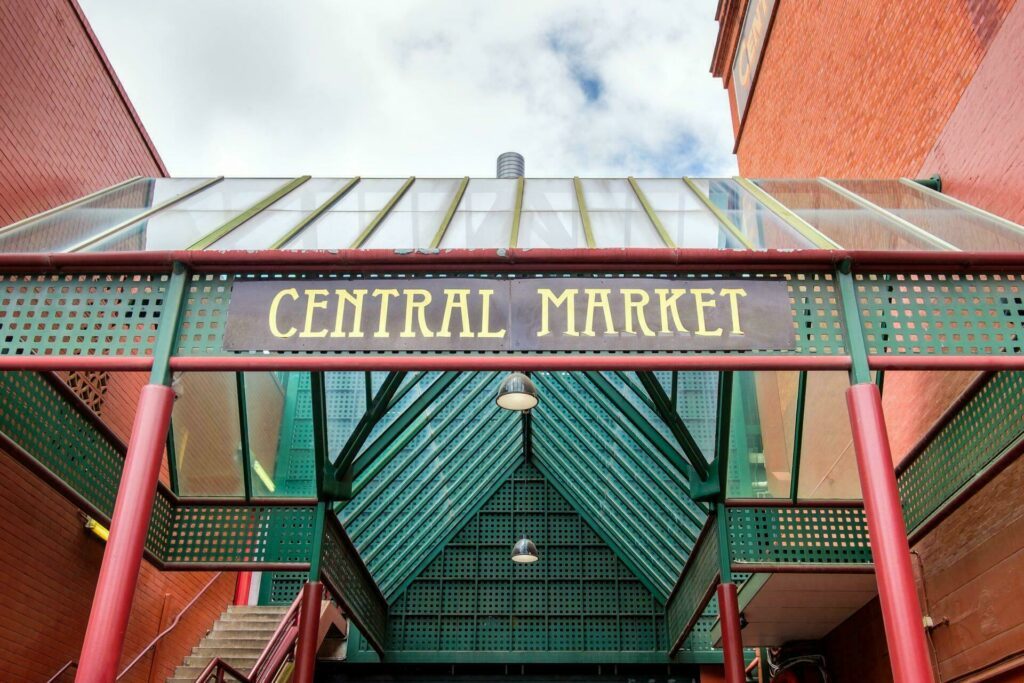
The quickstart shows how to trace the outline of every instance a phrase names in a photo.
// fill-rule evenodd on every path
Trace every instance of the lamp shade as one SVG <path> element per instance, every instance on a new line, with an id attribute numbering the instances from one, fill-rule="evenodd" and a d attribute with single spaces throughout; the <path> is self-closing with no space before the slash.
<path id="1" fill-rule="evenodd" d="M 537 548 L 533 541 L 524 537 L 514 545 L 511 558 L 513 562 L 522 563 L 529 563 L 536 562 L 539 558 Z"/>
<path id="2" fill-rule="evenodd" d="M 499 389 L 496 401 L 499 406 L 507 410 L 516 411 L 523 411 L 533 409 L 538 403 L 537 390 L 531 379 L 524 374 L 516 372 L 510 374 L 503 380 Z"/>

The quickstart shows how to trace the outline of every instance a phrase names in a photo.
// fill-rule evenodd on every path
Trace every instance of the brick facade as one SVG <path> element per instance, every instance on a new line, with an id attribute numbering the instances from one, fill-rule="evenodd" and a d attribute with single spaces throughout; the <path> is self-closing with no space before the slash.
<path id="1" fill-rule="evenodd" d="M 37 0 L 0 3 L 0 172 L 0 225 L 4 225 L 134 176 L 166 176 L 165 169 L 74 0 Z M 4 482 L 0 514 L 5 526 L 0 539 L 0 583 L 3 587 L 0 616 L 0 681 L 45 681 L 67 661 L 78 657 L 104 547 L 102 542 L 84 530 L 76 509 L 7 455 L 0 452 L 0 481 Z M 163 573 L 143 564 L 121 665 L 127 664 L 215 575 L 207 573 Z M 155 655 L 148 655 L 124 681 L 164 681 L 215 620 L 233 594 L 234 574 L 225 572 L 160 645 Z M 127 442 L 139 391 L 147 377 L 131 373 L 112 373 L 106 378 L 101 409 L 104 420 Z"/>
<path id="2" fill-rule="evenodd" d="M 752 177 L 920 177 L 941 173 L 946 193 L 1019 222 L 1024 222 L 1024 99 L 1019 80 L 1024 64 L 1024 3 L 1013 0 L 954 0 L 826 3 L 780 0 L 737 149 L 740 173 Z M 927 595 L 924 611 L 938 621 L 950 619 L 931 633 L 941 680 L 959 679 L 1007 658 L 1017 657 L 1024 627 L 1024 598 L 1007 590 L 1024 571 L 1024 494 L 1019 483 L 1024 464 L 1019 462 L 1004 471 L 913 549 L 920 556 L 921 592 Z M 888 372 L 884 400 L 894 456 L 899 460 L 973 378 L 973 373 Z M 880 614 L 874 602 L 833 632 L 826 641 L 836 681 L 890 680 Z M 722 0 L 719 13 L 721 32 L 711 68 L 726 86 L 738 22 L 743 14 L 735 1 Z"/>

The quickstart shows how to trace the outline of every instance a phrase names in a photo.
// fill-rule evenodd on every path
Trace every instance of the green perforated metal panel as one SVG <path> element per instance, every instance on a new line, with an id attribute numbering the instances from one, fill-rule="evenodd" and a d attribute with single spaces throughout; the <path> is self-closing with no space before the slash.
<path id="1" fill-rule="evenodd" d="M 925 449 L 898 477 L 898 484 L 908 530 L 913 531 L 944 503 L 996 458 L 1024 435 L 1024 372 L 1003 372 L 995 375 L 961 411 L 942 429 Z"/>
<path id="2" fill-rule="evenodd" d="M 869 353 L 881 355 L 986 355 L 1017 354 L 1022 352 L 1021 332 L 1024 321 L 1024 288 L 1020 274 L 915 273 L 902 275 L 864 274 L 856 277 L 857 296 Z"/>
<path id="3" fill-rule="evenodd" d="M 354 546 L 337 519 L 331 518 L 325 526 L 322 548 L 321 571 L 323 580 L 329 584 L 333 594 L 341 600 L 345 611 L 359 626 L 361 632 L 382 648 L 386 637 L 388 618 L 388 605 L 366 568 L 362 563 Z"/>
<path id="4" fill-rule="evenodd" d="M 312 552 L 315 514 L 315 506 L 240 506 L 212 505 L 183 505 L 173 509 L 173 521 L 168 537 L 164 561 L 174 563 L 308 563 Z"/>
<path id="5" fill-rule="evenodd" d="M 308 577 L 308 572 L 277 572 L 265 572 L 261 577 L 259 603 L 263 605 L 290 605 L 297 597 Z"/>
<path id="6" fill-rule="evenodd" d="M 716 518 L 710 517 L 696 546 L 691 553 L 680 577 L 666 604 L 666 615 L 668 634 L 672 648 L 684 644 L 711 597 L 714 587 L 719 583 L 720 567 L 717 524 Z"/>
<path id="7" fill-rule="evenodd" d="M 94 426 L 79 414 L 41 374 L 30 372 L 0 372 L 0 433 L 46 468 L 87 501 L 108 517 L 112 514 L 123 463 L 122 455 Z"/>
<path id="8" fill-rule="evenodd" d="M 496 491 L 490 499 L 392 603 L 388 642 L 388 651 L 447 653 L 457 662 L 462 653 L 524 652 L 565 653 L 649 653 L 653 660 L 664 661 L 665 638 L 662 611 L 653 596 L 534 467 L 523 465 Z M 511 544 L 524 532 L 537 543 L 542 560 L 527 566 L 510 561 Z"/>
<path id="9" fill-rule="evenodd" d="M 0 355 L 113 356 L 125 357 L 151 355 L 168 279 L 167 275 L 129 274 L 69 274 L 65 275 L 0 275 Z"/>
<path id="10" fill-rule="evenodd" d="M 863 508 L 809 507 L 729 507 L 727 511 L 730 556 L 734 565 L 753 564 L 868 564 L 872 562 L 866 521 Z"/>
<path id="11" fill-rule="evenodd" d="M 791 303 L 795 349 L 789 350 L 759 350 L 752 352 L 761 355 L 792 354 L 841 355 L 846 352 L 833 275 L 826 273 L 794 273 L 771 275 L 760 273 L 706 273 L 686 276 L 712 281 L 719 279 L 759 279 L 778 278 L 786 281 Z M 231 296 L 232 283 L 239 280 L 306 279 L 355 279 L 362 275 L 330 273 L 199 273 L 193 275 L 183 314 L 176 354 L 188 356 L 233 355 L 223 348 L 224 327 Z M 646 273 L 622 273 L 619 275 L 651 277 Z M 601 277 L 614 277 L 602 272 Z M 515 273 L 501 277 L 516 277 Z M 380 277 L 393 277 L 388 273 Z"/>

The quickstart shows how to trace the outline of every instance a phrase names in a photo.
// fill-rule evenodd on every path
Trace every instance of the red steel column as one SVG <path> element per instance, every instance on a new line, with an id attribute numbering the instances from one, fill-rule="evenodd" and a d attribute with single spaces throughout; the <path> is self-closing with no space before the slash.
<path id="1" fill-rule="evenodd" d="M 726 683 L 744 683 L 746 679 L 737 594 L 737 586 L 733 583 L 719 583 L 717 590 L 719 608 L 725 678 Z"/>
<path id="2" fill-rule="evenodd" d="M 141 392 L 114 509 L 108 542 L 105 549 L 77 670 L 76 681 L 80 683 L 103 683 L 114 680 L 122 651 L 133 598 L 141 566 L 144 543 L 147 535 L 168 430 L 174 395 L 171 387 L 148 383 Z"/>
<path id="3" fill-rule="evenodd" d="M 322 582 L 308 582 L 303 585 L 302 599 L 300 604 L 299 619 L 293 679 L 294 683 L 312 683 L 314 678 L 319 631 L 319 626 L 322 600 L 324 588 Z"/>
<path id="4" fill-rule="evenodd" d="M 236 585 L 233 600 L 233 605 L 240 606 L 248 605 L 252 579 L 252 572 L 238 572 L 236 579 Z"/>
<path id="5" fill-rule="evenodd" d="M 847 392 L 847 402 L 852 425 L 854 444 L 871 543 L 871 547 L 890 660 L 895 683 L 930 683 L 935 680 L 924 632 L 922 616 L 912 569 L 909 545 L 899 497 L 878 387 L 873 383 L 859 383 L 850 387 Z"/>

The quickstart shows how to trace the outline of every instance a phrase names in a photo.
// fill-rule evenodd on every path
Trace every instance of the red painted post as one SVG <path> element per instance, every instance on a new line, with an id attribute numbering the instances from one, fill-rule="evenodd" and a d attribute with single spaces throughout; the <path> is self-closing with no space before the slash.
<path id="1" fill-rule="evenodd" d="M 236 579 L 236 583 L 233 601 L 233 605 L 240 606 L 244 606 L 249 604 L 249 597 L 252 579 L 252 572 L 238 572 Z"/>
<path id="2" fill-rule="evenodd" d="M 302 599 L 299 612 L 299 619 L 293 679 L 294 683 L 312 683 L 314 679 L 318 641 L 321 609 L 324 588 L 322 582 L 308 582 L 303 585 Z"/>
<path id="3" fill-rule="evenodd" d="M 726 683 L 744 683 L 746 679 L 745 670 L 737 593 L 737 586 L 733 583 L 719 583 L 717 589 L 723 650 L 723 659 Z"/>
<path id="4" fill-rule="evenodd" d="M 911 564 L 909 546 L 885 424 L 880 392 L 874 383 L 858 383 L 847 390 L 847 399 L 875 569 L 875 573 L 892 670 L 895 683 L 930 683 L 935 680 L 923 626 L 922 614 Z"/>
<path id="5" fill-rule="evenodd" d="M 114 680 L 122 651 L 133 598 L 142 561 L 143 549 L 149 526 L 173 403 L 174 394 L 171 387 L 149 384 L 142 388 L 113 513 L 109 537 L 104 553 L 75 679 L 78 683 L 100 683 Z"/>

